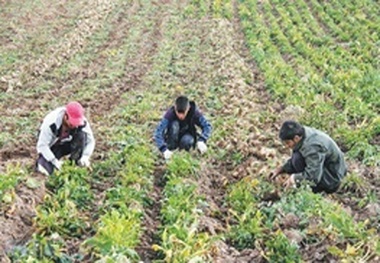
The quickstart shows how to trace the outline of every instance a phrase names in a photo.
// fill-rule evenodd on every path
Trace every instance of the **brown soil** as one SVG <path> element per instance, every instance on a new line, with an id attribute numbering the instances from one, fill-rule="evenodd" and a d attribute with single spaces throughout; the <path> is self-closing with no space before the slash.
<path id="1" fill-rule="evenodd" d="M 140 259 L 144 262 L 149 263 L 158 258 L 157 252 L 152 249 L 152 245 L 159 243 L 160 239 L 157 235 L 159 224 L 160 226 L 160 219 L 159 219 L 161 207 L 162 191 L 165 185 L 164 172 L 165 174 L 164 166 L 161 164 L 157 164 L 156 169 L 153 174 L 154 178 L 154 184 L 153 189 L 149 195 L 149 197 L 152 202 L 149 207 L 145 210 L 143 224 L 144 232 L 141 238 L 140 243 L 136 249 L 137 253 L 140 255 Z"/>
<path id="2" fill-rule="evenodd" d="M 275 140 L 285 106 L 272 100 L 270 96 L 265 90 L 264 80 L 245 45 L 236 8 L 232 23 L 220 20 L 197 21 L 196 26 L 189 21 L 189 27 L 193 26 L 192 31 L 202 36 L 201 42 L 211 42 L 215 48 L 222 41 L 230 41 L 221 39 L 222 33 L 211 33 L 210 27 L 225 30 L 225 34 L 231 41 L 230 49 L 223 51 L 226 61 L 217 54 L 212 58 L 215 65 L 226 64 L 226 68 L 217 68 L 231 80 L 226 93 L 220 98 L 225 106 L 221 111 L 206 110 L 211 114 L 217 114 L 224 117 L 235 116 L 238 123 L 233 127 L 229 127 L 228 133 L 234 135 L 214 143 L 218 147 L 227 149 L 229 158 L 235 150 L 242 154 L 242 162 L 236 166 L 230 158 L 223 162 L 214 157 L 205 157 L 202 161 L 198 190 L 199 194 L 204 195 L 209 206 L 201 219 L 200 231 L 206 231 L 213 235 L 225 231 L 228 221 L 228 209 L 225 204 L 227 186 L 251 174 L 264 174 L 268 172 L 267 161 L 276 157 L 278 164 L 286 157 L 284 148 Z M 48 54 L 41 58 L 33 58 L 13 75 L 8 75 L 0 80 L 0 90 L 14 95 L 1 101 L 0 109 L 3 116 L 11 119 L 15 114 L 36 120 L 34 127 L 37 132 L 39 122 L 47 112 L 43 106 L 48 101 L 65 102 L 81 89 L 80 84 L 89 79 L 95 79 L 106 62 L 106 58 L 98 56 L 85 68 L 79 68 L 65 79 L 54 79 L 52 88 L 38 95 L 23 96 L 23 91 L 36 85 L 40 79 L 70 59 L 87 44 L 88 36 L 95 32 L 110 11 L 109 6 L 103 6 L 95 12 L 85 8 L 88 16 L 76 29 L 64 36 L 66 40 L 51 47 L 50 54 L 58 54 L 53 61 Z M 172 0 L 155 1 L 157 10 L 154 16 L 150 17 L 153 30 L 148 30 L 139 38 L 136 50 L 126 62 L 124 75 L 109 86 L 98 91 L 97 96 L 82 102 L 91 117 L 91 124 L 97 139 L 97 145 L 93 160 L 98 161 L 103 159 L 105 153 L 111 150 L 102 127 L 113 125 L 113 119 L 107 117 L 122 100 L 122 95 L 130 90 L 144 89 L 142 82 L 145 75 L 150 69 L 152 60 L 162 39 L 161 27 L 167 13 L 166 5 L 174 4 Z M 34 178 L 40 183 L 40 187 L 30 189 L 23 180 L 15 190 L 14 202 L 0 209 L 0 262 L 8 262 L 4 253 L 16 245 L 24 244 L 35 231 L 33 221 L 36 214 L 36 206 L 42 202 L 45 194 L 45 176 L 32 172 L 27 176 Z M 144 262 L 151 262 L 158 257 L 150 247 L 159 241 L 156 236 L 160 223 L 159 216 L 164 184 L 162 178 L 164 171 L 163 165 L 157 162 L 154 174 L 154 187 L 149 196 L 153 203 L 145 211 L 143 223 L 144 231 L 137 251 Z M 369 190 L 374 191 L 379 201 L 380 197 L 379 169 L 370 168 L 351 162 L 350 168 L 363 176 L 367 184 L 365 189 L 342 189 L 338 194 L 328 197 L 334 202 L 338 202 L 359 220 L 379 218 L 379 207 L 373 203 L 361 209 L 355 200 L 351 198 L 350 192 L 362 197 Z M 34 133 L 28 132 L 8 141 L 0 150 L 0 173 L 11 163 L 19 163 L 32 171 L 36 154 L 35 147 L 36 139 Z M 43 19 L 30 12 L 21 13 L 12 20 L 31 36 L 44 26 L 46 19 L 55 19 L 57 13 L 61 14 L 54 23 L 57 28 L 64 26 L 65 18 L 73 16 L 63 4 L 67 1 L 57 1 L 56 5 L 45 3 Z M 284 218 L 280 225 L 290 240 L 303 245 L 303 257 L 305 261 L 326 262 L 333 259 L 327 257 L 326 247 L 329 243 L 328 239 L 316 244 L 303 244 L 301 235 L 297 230 L 299 219 L 289 213 Z M 98 50 L 110 50 L 119 47 L 135 22 L 127 19 L 141 10 L 141 6 L 135 1 L 110 22 L 113 26 L 108 41 Z M 219 240 L 215 245 L 214 262 L 266 262 L 258 248 L 239 251 L 229 244 Z M 94 185 L 96 192 L 96 203 L 101 203 L 105 192 L 112 183 L 105 180 L 104 184 Z M 245 68 L 251 82 L 247 83 L 235 77 L 233 70 L 240 67 Z M 190 83 L 195 79 L 208 77 L 200 69 L 198 74 L 181 76 L 183 84 Z M 0 38 L 0 43 L 12 48 L 22 48 L 22 42 L 13 47 L 9 39 Z M 269 118 L 264 121 L 251 115 L 255 112 L 268 112 Z M 6 123 L 9 134 L 18 134 L 16 124 Z M 274 202 L 280 198 L 277 192 L 263 198 Z M 11 29 L 22 39 L 23 33 L 12 27 Z M 76 250 L 79 243 L 73 242 L 71 250 Z M 16 0 L 11 3 L 22 5 L 24 1 Z M 200 65 L 210 64 L 210 61 L 199 61 Z M 15 16 L 2 11 L 1 14 L 11 17 Z M 62 32 L 56 30 L 56 37 L 62 36 Z M 236 65 L 227 59 L 241 61 Z M 38 118 L 30 114 L 39 111 Z M 41 9 L 37 8 L 35 13 L 42 13 Z M 237 113 L 236 105 L 242 106 Z M 182 3 L 177 3 L 179 9 Z M 204 54 L 205 59 L 210 54 Z M 75 84 L 69 87 L 71 81 Z M 75 48 L 65 49 L 69 46 Z"/>

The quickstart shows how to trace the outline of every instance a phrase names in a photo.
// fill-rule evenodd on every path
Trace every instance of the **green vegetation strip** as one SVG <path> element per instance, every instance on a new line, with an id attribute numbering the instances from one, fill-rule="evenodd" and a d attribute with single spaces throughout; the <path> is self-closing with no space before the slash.
<path id="1" fill-rule="evenodd" d="M 204 197 L 197 192 L 198 185 L 196 180 L 197 176 L 197 171 L 199 164 L 187 153 L 175 155 L 168 165 L 165 177 L 167 181 L 164 190 L 164 201 L 162 205 L 161 216 L 162 229 L 161 232 L 161 241 L 160 245 L 154 245 L 153 248 L 163 254 L 163 262 L 202 262 L 211 260 L 209 256 L 212 239 L 207 232 L 199 232 L 199 220 L 203 212 L 201 208 Z"/>
<path id="2" fill-rule="evenodd" d="M 370 61 L 363 59 L 361 54 L 349 53 L 343 48 L 334 44 L 328 35 L 326 39 L 334 48 L 330 49 L 320 48 L 314 48 L 315 42 L 314 38 L 308 34 L 304 24 L 300 24 L 291 8 L 294 4 L 293 2 L 283 5 L 274 0 L 272 5 L 268 2 L 260 2 L 253 0 L 249 0 L 240 2 L 239 9 L 241 20 L 251 52 L 264 74 L 267 87 L 275 95 L 283 99 L 288 104 L 299 105 L 305 109 L 312 109 L 303 115 L 303 121 L 307 124 L 325 129 L 349 149 L 349 156 L 360 158 L 365 162 L 371 165 L 378 165 L 380 148 L 371 141 L 378 134 L 379 120 L 378 113 L 379 79 L 375 74 L 377 65 Z M 281 27 L 276 23 L 278 19 L 282 20 Z"/>
<path id="3" fill-rule="evenodd" d="M 279 202 L 269 206 L 265 199 L 266 194 L 274 192 L 274 186 L 268 183 L 265 177 L 261 174 L 247 176 L 241 181 L 229 187 L 227 201 L 231 218 L 226 238 L 238 249 L 255 248 L 261 251 L 262 255 L 270 262 L 284 261 L 289 262 L 302 262 L 302 251 L 299 241 L 293 240 L 288 231 L 281 225 L 286 217 L 290 214 L 295 214 L 300 221 L 300 225 L 295 226 L 299 229 L 298 235 L 306 244 L 316 244 L 328 238 L 334 245 L 327 246 L 326 250 L 333 256 L 343 260 L 353 261 L 362 260 L 370 260 L 379 255 L 379 240 L 376 229 L 367 221 L 355 221 L 350 214 L 346 213 L 339 204 L 335 204 L 320 196 L 312 193 L 308 190 L 301 189 L 297 192 L 286 193 Z M 240 10 L 243 25 L 249 34 L 254 30 L 261 39 L 249 38 L 252 49 L 255 45 L 261 65 L 267 65 L 266 70 L 270 70 L 269 63 L 279 59 L 283 63 L 283 68 L 288 66 L 281 57 L 277 45 L 273 44 L 270 34 L 267 30 L 267 24 L 271 18 L 264 20 L 259 19 L 258 9 L 251 6 L 240 5 Z M 294 83 L 298 82 L 296 73 L 292 73 L 294 78 Z M 273 87 L 277 88 L 279 83 L 273 81 Z M 317 219 L 317 226 L 312 223 Z M 268 6 L 262 6 L 264 11 Z M 250 20 L 255 17 L 259 20 Z"/>
<path id="4" fill-rule="evenodd" d="M 40 213 L 36 220 L 41 222 L 40 229 L 26 247 L 17 248 L 13 255 L 13 260 L 35 260 L 48 262 L 49 257 L 58 260 L 83 260 L 88 257 L 95 260 L 123 260 L 127 257 L 134 260 L 139 259 L 133 248 L 139 243 L 139 239 L 142 232 L 141 226 L 143 206 L 147 201 L 147 193 L 150 189 L 152 180 L 151 176 L 153 159 L 151 150 L 148 146 L 150 133 L 144 137 L 140 136 L 142 132 L 147 130 L 146 126 L 133 129 L 130 125 L 129 118 L 137 112 L 146 113 L 146 101 L 136 100 L 136 104 L 131 104 L 131 99 L 127 96 L 121 100 L 129 102 L 127 106 L 123 104 L 119 105 L 111 115 L 103 117 L 102 121 L 103 127 L 100 131 L 106 144 L 114 149 L 111 153 L 105 153 L 106 160 L 102 162 L 95 162 L 92 173 L 86 173 L 80 182 L 72 181 L 78 176 L 77 172 L 64 170 L 68 175 L 73 176 L 66 180 L 66 176 L 59 175 L 64 183 L 58 183 L 55 179 L 49 178 L 50 184 L 57 187 L 51 194 L 46 197 L 46 202 L 38 208 Z M 139 23 L 140 27 L 136 27 L 126 40 L 122 41 L 123 45 L 114 47 L 113 52 L 104 51 L 103 55 L 110 56 L 101 71 L 105 71 L 97 81 L 95 86 L 92 78 L 85 83 L 85 92 L 79 93 L 76 99 L 81 100 L 92 98 L 99 89 L 111 84 L 125 73 L 125 64 L 128 59 L 125 52 L 133 57 L 139 55 L 139 51 L 132 43 L 138 43 L 143 37 L 141 31 L 145 30 L 147 24 Z M 69 194 L 71 189 L 79 189 L 88 190 L 89 205 L 85 207 L 76 205 Z M 94 185 L 103 185 L 110 187 L 102 198 L 95 203 L 94 190 L 99 195 L 99 190 L 90 188 Z M 95 34 L 93 46 L 100 47 L 98 40 L 106 41 L 111 27 L 104 27 L 105 32 L 97 32 L 101 39 Z M 140 21 L 141 16 L 148 16 L 152 9 L 141 9 L 144 10 L 129 19 Z M 85 240 L 78 251 L 79 247 L 75 247 L 75 251 L 68 251 L 73 238 L 77 244 Z M 87 64 L 88 60 L 75 59 L 71 62 L 79 61 Z M 114 76 L 105 72 L 114 72 Z M 61 72 L 57 76 L 65 77 Z M 83 187 L 79 187 L 83 183 L 87 183 Z"/>
<path id="5" fill-rule="evenodd" d="M 9 164 L 6 168 L 5 171 L 0 171 L 0 203 L 6 204 L 10 204 L 14 201 L 15 193 L 15 188 L 18 183 L 26 177 L 27 172 L 18 165 L 13 165 Z"/>
<path id="6" fill-rule="evenodd" d="M 109 159 L 106 164 L 103 164 L 98 170 L 101 176 L 107 176 L 107 169 L 118 169 L 113 179 L 113 186 L 106 190 L 106 195 L 100 210 L 100 217 L 95 226 L 95 235 L 84 242 L 84 246 L 90 248 L 94 253 L 95 258 L 102 260 L 120 260 L 123 258 L 136 261 L 139 258 L 134 249 L 138 243 L 143 230 L 141 225 L 143 216 L 144 207 L 149 201 L 147 197 L 148 192 L 152 190 L 153 156 L 151 148 L 148 138 L 143 134 L 143 127 L 132 128 L 125 120 L 122 116 L 130 116 L 130 111 L 137 110 L 141 110 L 141 103 L 129 104 L 125 109 L 121 109 L 119 116 L 120 126 L 113 136 L 117 147 L 120 149 L 118 154 Z"/>
<path id="7" fill-rule="evenodd" d="M 50 262 L 47 260 L 67 260 L 76 258 L 80 259 L 82 255 L 78 254 L 71 256 L 67 254 L 65 241 L 78 239 L 87 234 L 91 229 L 91 224 L 89 224 L 91 203 L 94 197 L 90 184 L 90 174 L 84 169 L 66 165 L 61 172 L 57 172 L 54 176 L 49 177 L 48 181 L 46 182 L 49 192 L 44 199 L 44 203 L 37 208 L 37 214 L 35 221 L 37 230 L 32 239 L 26 246 L 15 248 L 11 256 L 12 262 L 32 262 L 38 260 L 44 260 L 44 262 Z"/>
<path id="8" fill-rule="evenodd" d="M 362 260 L 367 261 L 380 255 L 379 246 L 380 241 L 375 228 L 371 227 L 368 220 L 357 222 L 339 205 L 332 202 L 318 194 L 311 193 L 309 189 L 299 190 L 285 194 L 280 201 L 268 207 L 265 202 L 261 201 L 264 193 L 273 191 L 272 185 L 268 185 L 264 177 L 247 177 L 240 182 L 230 186 L 228 197 L 229 211 L 232 216 L 232 221 L 237 223 L 230 225 L 230 231 L 227 236 L 235 247 L 241 249 L 254 247 L 260 250 L 267 260 L 275 262 L 284 259 L 288 262 L 302 262 L 300 253 L 303 249 L 300 242 L 311 245 L 321 242 L 331 243 L 324 249 L 331 255 L 343 260 L 353 261 Z M 296 232 L 289 232 L 286 226 L 281 226 L 290 217 Z"/>

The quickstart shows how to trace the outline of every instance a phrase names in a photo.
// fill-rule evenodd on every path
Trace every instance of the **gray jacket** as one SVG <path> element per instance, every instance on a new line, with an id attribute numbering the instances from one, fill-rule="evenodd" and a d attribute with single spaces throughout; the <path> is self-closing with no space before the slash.
<path id="1" fill-rule="evenodd" d="M 336 187 L 347 173 L 347 166 L 344 159 L 344 155 L 334 140 L 325 133 L 316 129 L 304 126 L 305 130 L 305 136 L 295 147 L 294 151 L 299 151 L 305 161 L 306 166 L 304 172 L 294 174 L 296 182 L 298 182 L 305 179 L 310 181 L 317 185 L 323 186 L 324 188 L 329 189 Z"/>

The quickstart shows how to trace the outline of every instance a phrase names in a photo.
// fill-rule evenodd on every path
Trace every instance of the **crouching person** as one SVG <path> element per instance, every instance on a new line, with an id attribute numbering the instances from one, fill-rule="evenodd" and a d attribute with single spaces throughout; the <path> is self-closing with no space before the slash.
<path id="1" fill-rule="evenodd" d="M 47 114 L 43 121 L 39 131 L 37 146 L 38 158 L 36 162 L 36 170 L 46 175 L 51 175 L 56 170 L 60 170 L 63 162 L 61 158 L 68 155 L 70 160 L 75 162 L 78 166 L 90 167 L 90 159 L 95 147 L 95 142 L 90 125 L 84 115 L 84 108 L 77 102 L 69 102 L 66 106 L 58 108 Z"/>
<path id="2" fill-rule="evenodd" d="M 305 180 L 310 184 L 314 193 L 322 192 L 333 193 L 339 188 L 341 181 L 345 176 L 347 172 L 347 167 L 345 162 L 343 153 L 333 139 L 323 132 L 313 128 L 304 126 L 294 121 L 287 121 L 282 124 L 279 135 L 285 146 L 293 150 L 291 158 L 282 166 L 278 168 L 272 173 L 274 177 L 282 173 L 292 174 L 283 185 L 287 188 L 294 186 Z"/>
<path id="3" fill-rule="evenodd" d="M 157 147 L 163 154 L 166 160 L 170 159 L 175 149 L 183 149 L 188 151 L 192 148 L 196 147 L 202 154 L 207 151 L 207 147 L 206 143 L 211 134 L 212 128 L 211 124 L 206 119 L 204 116 L 196 106 L 195 102 L 191 101 L 185 96 L 181 96 L 176 99 L 174 106 L 168 109 L 158 126 L 155 132 L 154 136 Z M 197 132 L 197 127 L 201 127 L 201 133 L 199 136 Z"/>

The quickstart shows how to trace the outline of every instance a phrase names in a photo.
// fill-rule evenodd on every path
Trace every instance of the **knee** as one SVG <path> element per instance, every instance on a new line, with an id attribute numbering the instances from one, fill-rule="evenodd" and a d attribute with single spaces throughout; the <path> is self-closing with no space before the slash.
<path id="1" fill-rule="evenodd" d="M 54 167 L 52 163 L 47 161 L 44 157 L 40 154 L 36 162 L 35 167 L 36 171 L 46 175 L 50 175 L 53 173 L 54 169 Z"/>
<path id="2" fill-rule="evenodd" d="M 186 149 L 184 150 L 189 151 L 194 144 L 194 137 L 188 134 L 184 135 L 181 139 L 180 144 L 180 148 L 182 149 Z"/>

